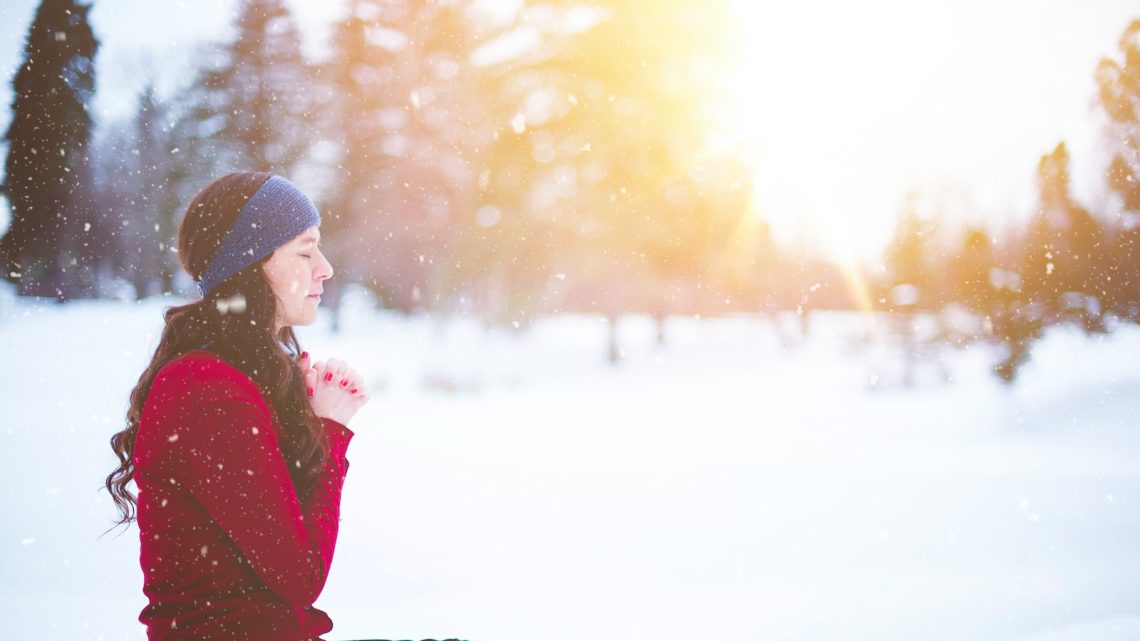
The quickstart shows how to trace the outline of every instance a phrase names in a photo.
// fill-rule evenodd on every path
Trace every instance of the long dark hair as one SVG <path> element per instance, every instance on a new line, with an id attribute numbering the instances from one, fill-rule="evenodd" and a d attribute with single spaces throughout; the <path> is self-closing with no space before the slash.
<path id="1" fill-rule="evenodd" d="M 112 436 L 110 443 L 120 463 L 104 482 L 121 514 L 117 525 L 126 525 L 135 520 L 137 499 L 126 487 L 134 476 L 133 456 L 136 436 L 143 409 L 157 373 L 165 364 L 193 349 L 207 347 L 256 382 L 284 430 L 282 449 L 297 495 L 303 497 L 314 487 L 327 458 L 328 444 L 320 419 L 314 414 L 308 402 L 304 376 L 292 355 L 301 354 L 299 342 L 291 326 L 274 333 L 278 300 L 262 270 L 268 256 L 222 282 L 200 301 L 168 308 L 164 314 L 165 326 L 155 353 L 131 393 L 126 428 Z M 241 208 L 271 175 L 258 172 L 242 172 L 225 175 L 201 190 L 190 203 L 178 231 L 177 246 L 180 263 L 197 282 L 225 236 L 234 223 Z"/>

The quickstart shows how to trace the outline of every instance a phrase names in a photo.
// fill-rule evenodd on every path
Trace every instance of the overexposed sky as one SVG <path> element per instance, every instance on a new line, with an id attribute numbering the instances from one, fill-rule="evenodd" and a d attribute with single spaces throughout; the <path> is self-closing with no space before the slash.
<path id="1" fill-rule="evenodd" d="M 742 108 L 739 133 L 758 154 L 757 208 L 783 239 L 805 238 L 835 252 L 866 255 L 886 241 L 907 190 L 919 190 L 921 209 L 942 208 L 950 217 L 1001 219 L 1024 216 L 1034 204 L 1033 172 L 1039 157 L 1065 138 L 1074 157 L 1077 195 L 1091 206 L 1101 189 L 1094 154 L 1101 128 L 1093 108 L 1093 70 L 1100 57 L 1115 54 L 1119 35 L 1140 10 L 1135 0 L 893 0 L 776 2 L 732 0 L 745 46 L 735 76 Z M 193 73 L 195 44 L 225 37 L 237 4 L 235 0 L 97 0 L 91 22 L 102 43 L 98 59 L 96 111 L 103 117 L 130 113 L 136 93 L 147 77 L 158 76 L 160 90 L 179 86 Z M 38 0 L 6 0 L 0 7 L 0 127 L 7 127 L 11 97 L 10 80 L 21 60 L 22 45 Z M 286 2 L 299 18 L 307 53 L 319 56 L 331 22 L 344 10 L 341 2 Z"/>
<path id="2" fill-rule="evenodd" d="M 888 236 L 908 190 L 919 190 L 919 210 L 943 209 L 950 218 L 989 219 L 1024 216 L 1035 204 L 1034 172 L 1038 159 L 1064 138 L 1073 156 L 1076 195 L 1091 205 L 1101 189 L 1094 154 L 1100 135 L 1100 114 L 1092 108 L 1095 91 L 1093 72 L 1100 58 L 1116 53 L 1117 42 L 1131 19 L 1140 18 L 1140 3 L 1124 0 L 958 0 L 952 3 L 923 0 L 814 0 L 792 4 L 735 0 L 745 38 L 744 97 L 756 117 L 750 122 L 760 157 L 757 204 L 785 235 L 798 232 L 860 255 Z"/>

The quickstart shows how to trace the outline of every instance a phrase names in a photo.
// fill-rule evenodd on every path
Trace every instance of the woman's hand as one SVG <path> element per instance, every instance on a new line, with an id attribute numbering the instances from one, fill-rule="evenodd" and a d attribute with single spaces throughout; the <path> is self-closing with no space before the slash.
<path id="1" fill-rule="evenodd" d="M 305 375 L 305 380 L 310 403 L 315 414 L 319 417 L 331 419 L 345 425 L 352 419 L 355 414 L 370 398 L 364 389 L 362 379 L 357 372 L 338 359 L 330 359 L 326 362 L 318 362 L 310 366 L 308 354 L 304 353 L 298 363 Z"/>

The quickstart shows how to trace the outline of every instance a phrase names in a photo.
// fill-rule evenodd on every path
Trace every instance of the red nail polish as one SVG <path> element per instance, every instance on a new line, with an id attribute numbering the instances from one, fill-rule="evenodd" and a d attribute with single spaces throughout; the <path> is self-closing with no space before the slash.
<path id="1" fill-rule="evenodd" d="M 357 388 L 353 388 L 350 392 L 350 394 L 356 394 L 358 390 Z"/>
<path id="2" fill-rule="evenodd" d="M 314 396 L 314 389 L 311 387 L 307 387 L 307 392 L 310 397 Z"/>
<path id="3" fill-rule="evenodd" d="M 303 359 L 309 358 L 308 357 L 309 355 L 307 351 L 303 351 L 300 358 Z"/>
<path id="4" fill-rule="evenodd" d="M 332 381 L 333 377 L 334 376 L 330 373 L 326 373 L 324 381 L 328 382 Z"/>
<path id="5" fill-rule="evenodd" d="M 342 380 L 340 384 L 343 387 L 347 387 L 349 383 L 348 380 Z"/>

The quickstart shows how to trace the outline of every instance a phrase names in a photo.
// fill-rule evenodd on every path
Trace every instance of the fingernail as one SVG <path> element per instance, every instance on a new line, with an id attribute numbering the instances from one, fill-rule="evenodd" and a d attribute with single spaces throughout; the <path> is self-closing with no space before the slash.
<path id="1" fill-rule="evenodd" d="M 353 388 L 352 390 L 351 388 L 350 394 L 356 394 L 358 390 L 357 388 Z"/>
<path id="2" fill-rule="evenodd" d="M 307 390 L 308 396 L 312 397 L 314 394 L 314 389 L 311 387 L 307 387 Z"/>
<path id="3" fill-rule="evenodd" d="M 332 381 L 333 377 L 334 376 L 330 373 L 326 373 L 324 381 L 328 382 Z"/>
<path id="4" fill-rule="evenodd" d="M 305 359 L 308 358 L 309 355 L 307 351 L 303 351 L 300 357 L 301 359 Z"/>
<path id="5" fill-rule="evenodd" d="M 349 383 L 348 380 L 342 380 L 339 384 L 343 387 L 347 387 Z"/>

